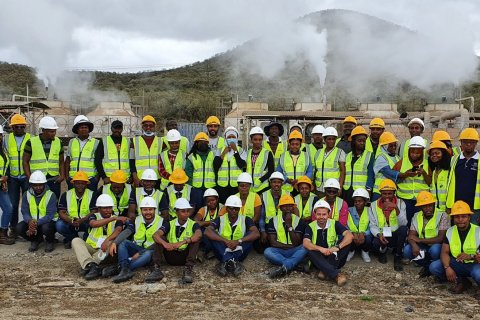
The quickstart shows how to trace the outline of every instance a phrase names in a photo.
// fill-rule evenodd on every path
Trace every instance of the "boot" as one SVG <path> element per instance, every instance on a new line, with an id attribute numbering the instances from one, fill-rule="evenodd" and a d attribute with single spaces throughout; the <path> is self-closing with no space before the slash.
<path id="1" fill-rule="evenodd" d="M 398 272 L 404 271 L 403 270 L 402 257 L 397 255 L 395 255 L 394 258 L 394 270 Z"/>
<path id="2" fill-rule="evenodd" d="M 336 282 L 338 286 L 342 287 L 343 286 L 346 284 L 347 280 L 346 276 L 341 273 L 338 273 L 338 274 L 335 279 Z"/>
<path id="3" fill-rule="evenodd" d="M 218 264 L 216 268 L 217 273 L 221 276 L 224 277 L 227 275 L 227 271 L 226 267 L 227 263 L 226 262 L 222 262 Z"/>
<path id="4" fill-rule="evenodd" d="M 45 251 L 47 253 L 54 251 L 54 242 L 46 242 Z"/>
<path id="5" fill-rule="evenodd" d="M 455 286 L 449 289 L 449 292 L 453 294 L 460 294 L 467 290 L 472 286 L 471 282 L 467 279 L 458 279 Z"/>
<path id="6" fill-rule="evenodd" d="M 386 264 L 387 262 L 387 253 L 385 252 L 383 253 L 379 253 L 378 257 L 378 261 L 383 264 Z"/>
<path id="7" fill-rule="evenodd" d="M 243 272 L 244 271 L 244 267 L 242 263 L 238 261 L 234 261 L 233 275 L 236 277 L 240 276 Z"/>
<path id="8" fill-rule="evenodd" d="M 112 281 L 115 283 L 119 283 L 128 281 L 129 280 L 133 277 L 133 273 L 128 266 L 122 266 L 121 269 L 120 273 L 116 276 L 114 277 Z"/>
<path id="9" fill-rule="evenodd" d="M 118 275 L 120 271 L 120 267 L 116 264 L 114 265 L 113 265 L 106 267 L 102 270 L 102 277 L 107 278 Z"/>
<path id="10" fill-rule="evenodd" d="M 322 271 L 319 271 L 317 275 L 317 278 L 321 280 L 326 280 L 327 278 L 326 274 Z"/>
<path id="11" fill-rule="evenodd" d="M 101 271 L 98 265 L 97 264 L 92 262 L 88 265 L 85 267 L 90 269 L 89 270 L 87 274 L 83 277 L 87 280 L 93 280 L 101 276 Z"/>
<path id="12" fill-rule="evenodd" d="M 8 233 L 7 229 L 0 229 L 0 244 L 8 245 L 12 245 L 15 243 L 15 239 L 10 238 L 8 237 Z"/>
<path id="13" fill-rule="evenodd" d="M 17 238 L 17 234 L 15 228 L 11 227 L 8 230 L 8 237 L 11 239 L 16 240 Z"/>
<path id="14" fill-rule="evenodd" d="M 429 277 L 431 274 L 428 267 L 422 267 L 419 273 L 419 278 L 422 278 Z"/>
<path id="15" fill-rule="evenodd" d="M 276 267 L 270 270 L 269 275 L 269 277 L 273 279 L 274 278 L 281 277 L 285 276 L 288 272 L 285 266 L 281 265 L 283 266 Z"/>
<path id="16" fill-rule="evenodd" d="M 193 268 L 190 266 L 186 266 L 183 273 L 182 280 L 183 283 L 192 283 L 193 281 Z"/>
<path id="17" fill-rule="evenodd" d="M 155 265 L 154 268 L 149 275 L 145 278 L 145 282 L 148 283 L 152 283 L 157 282 L 163 279 L 164 277 L 164 275 L 159 266 Z"/>
<path id="18" fill-rule="evenodd" d="M 33 252 L 37 251 L 42 241 L 41 241 L 36 240 L 32 241 L 30 246 L 28 250 L 29 252 Z"/>

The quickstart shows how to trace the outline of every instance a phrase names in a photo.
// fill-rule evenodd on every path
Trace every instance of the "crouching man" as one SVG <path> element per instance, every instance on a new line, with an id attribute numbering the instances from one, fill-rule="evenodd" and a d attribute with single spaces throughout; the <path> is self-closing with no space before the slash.
<path id="1" fill-rule="evenodd" d="M 184 283 L 193 283 L 193 270 L 202 234 L 200 227 L 195 221 L 189 218 L 191 209 L 193 209 L 187 199 L 180 198 L 175 201 L 176 218 L 169 221 L 165 221 L 160 229 L 154 235 L 155 244 L 153 257 L 154 267 L 153 271 L 146 277 L 145 282 L 149 283 L 161 280 L 164 276 L 160 268 L 161 261 L 163 255 L 168 264 L 176 266 L 185 266 L 181 282 Z"/>
<path id="2" fill-rule="evenodd" d="M 98 212 L 91 216 L 88 223 L 90 230 L 86 241 L 78 237 L 72 239 L 72 247 L 77 259 L 80 264 L 86 280 L 93 280 L 101 275 L 100 263 L 106 258 L 109 252 L 109 248 L 112 243 L 122 231 L 124 223 L 127 221 L 127 217 L 112 216 L 114 203 L 112 198 L 106 194 L 101 194 L 96 201 L 96 205 Z"/>
<path id="3" fill-rule="evenodd" d="M 310 260 L 317 269 L 319 269 L 318 278 L 322 280 L 329 279 L 334 279 L 338 286 L 343 286 L 347 281 L 347 277 L 339 271 L 345 264 L 353 238 L 353 234 L 345 227 L 337 221 L 328 218 L 330 214 L 330 205 L 324 200 L 320 200 L 315 203 L 313 210 L 315 219 L 305 229 L 303 244 L 308 253 Z M 339 236 L 343 236 L 342 242 L 337 243 Z"/>

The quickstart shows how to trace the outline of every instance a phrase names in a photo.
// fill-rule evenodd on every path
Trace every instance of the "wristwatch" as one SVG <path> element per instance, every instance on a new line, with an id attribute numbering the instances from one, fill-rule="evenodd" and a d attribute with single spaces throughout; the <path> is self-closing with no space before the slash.
<path id="1" fill-rule="evenodd" d="M 293 231 L 293 227 L 289 227 L 288 230 L 289 232 Z"/>
<path id="2" fill-rule="evenodd" d="M 242 244 L 244 242 L 242 241 L 244 240 L 240 239 L 238 240 L 239 244 Z"/>

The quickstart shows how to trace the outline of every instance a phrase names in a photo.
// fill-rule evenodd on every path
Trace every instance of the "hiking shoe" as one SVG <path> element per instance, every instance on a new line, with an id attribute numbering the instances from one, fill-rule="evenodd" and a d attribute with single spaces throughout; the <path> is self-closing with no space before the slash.
<path id="1" fill-rule="evenodd" d="M 336 283 L 339 287 L 341 287 L 345 285 L 347 281 L 347 277 L 341 273 L 338 273 L 338 274 L 335 279 Z"/>
<path id="2" fill-rule="evenodd" d="M 120 270 L 120 267 L 117 265 L 110 265 L 112 266 L 105 267 L 102 271 L 102 277 L 107 278 L 114 276 L 119 274 Z"/>
<path id="3" fill-rule="evenodd" d="M 94 263 L 90 263 L 90 268 L 87 264 L 87 268 L 89 268 L 89 270 L 87 274 L 83 277 L 87 280 L 93 280 L 101 276 L 101 270 L 98 265 Z"/>
<path id="4" fill-rule="evenodd" d="M 364 262 L 369 263 L 371 262 L 371 259 L 369 255 L 369 252 L 365 251 L 362 250 L 361 252 L 361 256 Z"/>
<path id="5" fill-rule="evenodd" d="M 226 262 L 222 262 L 218 264 L 216 268 L 216 272 L 221 276 L 224 277 L 226 276 L 228 272 L 226 267 L 227 263 Z"/>
<path id="6" fill-rule="evenodd" d="M 148 283 L 152 283 L 157 282 L 163 279 L 164 277 L 164 275 L 159 266 L 155 266 L 153 270 L 150 273 L 145 279 L 145 282 Z"/>
<path id="7" fill-rule="evenodd" d="M 398 272 L 400 272 L 404 270 L 404 269 L 401 256 L 399 256 L 395 255 L 394 260 L 394 270 Z"/>
<path id="8" fill-rule="evenodd" d="M 237 261 L 234 261 L 234 265 L 233 274 L 236 278 L 237 277 L 241 275 L 245 269 L 242 263 Z"/>
<path id="9" fill-rule="evenodd" d="M 50 253 L 50 252 L 54 251 L 54 243 L 52 242 L 46 242 L 45 251 L 46 253 Z"/>
<path id="10" fill-rule="evenodd" d="M 286 275 L 287 275 L 288 271 L 284 265 L 281 266 L 272 268 L 269 272 L 269 277 L 272 278 L 282 277 Z"/>
<path id="11" fill-rule="evenodd" d="M 8 237 L 8 229 L 0 229 L 0 244 L 8 245 L 12 245 L 15 243 L 15 239 L 13 238 Z"/>
<path id="12" fill-rule="evenodd" d="M 40 241 L 32 241 L 30 246 L 28 250 L 29 252 L 33 252 L 37 251 L 41 243 Z"/>
<path id="13" fill-rule="evenodd" d="M 458 282 L 454 285 L 456 286 L 451 287 L 448 291 L 453 294 L 460 294 L 467 290 L 472 286 L 471 282 L 467 279 L 458 279 Z"/>
<path id="14" fill-rule="evenodd" d="M 193 281 L 193 268 L 189 266 L 186 266 L 183 272 L 182 281 L 184 283 L 192 283 Z"/>
<path id="15" fill-rule="evenodd" d="M 378 261 L 383 264 L 386 264 L 387 262 L 387 253 L 379 253 L 378 257 Z"/>
<path id="16" fill-rule="evenodd" d="M 128 266 L 124 266 L 123 268 L 122 266 L 120 273 L 111 280 L 115 283 L 118 283 L 125 282 L 129 280 L 133 277 L 133 273 Z"/>

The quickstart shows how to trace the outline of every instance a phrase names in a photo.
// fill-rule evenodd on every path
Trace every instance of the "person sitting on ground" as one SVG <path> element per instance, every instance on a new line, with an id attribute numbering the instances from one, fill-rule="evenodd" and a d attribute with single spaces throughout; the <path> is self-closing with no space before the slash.
<path id="1" fill-rule="evenodd" d="M 121 170 L 115 170 L 112 174 L 110 178 L 110 183 L 102 186 L 97 192 L 95 196 L 97 198 L 102 194 L 106 194 L 110 195 L 114 202 L 114 215 L 124 216 L 128 216 L 129 197 L 132 189 L 132 185 L 126 183 L 128 178 L 126 173 Z"/>
<path id="2" fill-rule="evenodd" d="M 253 242 L 260 237 L 259 231 L 251 219 L 243 215 L 239 215 L 239 211 L 242 206 L 242 202 L 237 196 L 233 195 L 228 198 L 225 204 L 227 214 L 216 218 L 209 227 L 205 230 L 205 236 L 211 240 L 212 246 L 216 256 L 220 262 L 216 268 L 219 275 L 226 276 L 228 272 L 232 272 L 234 276 L 239 276 L 243 272 L 244 268 L 241 262 L 247 257 L 253 246 Z"/>
<path id="3" fill-rule="evenodd" d="M 141 210 L 139 205 L 145 197 L 152 197 L 158 204 L 159 209 L 161 201 L 164 196 L 163 192 L 155 188 L 158 180 L 157 175 L 153 169 L 147 169 L 142 172 L 141 178 L 141 186 L 136 188 L 132 188 L 129 198 L 128 213 L 129 218 L 133 221 L 136 217 L 141 214 Z M 159 213 L 159 210 L 156 212 Z"/>
<path id="4" fill-rule="evenodd" d="M 319 200 L 314 206 L 313 210 L 315 214 L 315 220 L 306 226 L 303 241 L 303 245 L 308 252 L 309 259 L 319 271 L 318 278 L 322 280 L 331 279 L 335 280 L 338 286 L 343 286 L 347 281 L 346 276 L 340 272 L 345 263 L 353 237 L 352 233 L 339 222 L 329 218 L 330 212 L 330 206 L 325 200 Z M 339 236 L 343 236 L 342 241 L 338 243 Z"/>
<path id="5" fill-rule="evenodd" d="M 347 224 L 354 237 L 350 252 L 347 258 L 347 262 L 352 259 L 357 249 L 361 249 L 361 254 L 363 261 L 367 263 L 371 262 L 369 251 L 371 248 L 373 238 L 370 231 L 369 225 L 368 208 L 366 205 L 369 200 L 369 194 L 367 190 L 363 188 L 356 189 L 352 196 L 353 198 L 354 206 L 349 208 L 348 224 Z"/>

